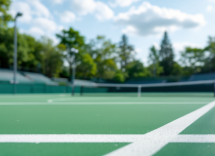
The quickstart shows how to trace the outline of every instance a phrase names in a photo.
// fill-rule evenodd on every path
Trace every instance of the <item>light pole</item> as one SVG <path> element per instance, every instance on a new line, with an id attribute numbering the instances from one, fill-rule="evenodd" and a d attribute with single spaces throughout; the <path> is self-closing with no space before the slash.
<path id="1" fill-rule="evenodd" d="M 17 66 L 17 31 L 16 24 L 17 18 L 23 16 L 21 15 L 23 14 L 18 12 L 15 17 L 14 32 L 14 59 L 13 64 L 14 76 L 13 80 L 14 86 L 14 94 L 16 94 L 16 80 Z"/>
<path id="2" fill-rule="evenodd" d="M 72 64 L 73 68 L 72 82 L 72 96 L 74 96 L 75 92 L 75 71 L 76 67 L 75 60 L 75 54 L 76 54 L 80 51 L 78 49 L 72 48 L 71 49 L 72 54 L 73 52 L 73 57 L 72 62 L 73 60 L 73 66 Z"/>

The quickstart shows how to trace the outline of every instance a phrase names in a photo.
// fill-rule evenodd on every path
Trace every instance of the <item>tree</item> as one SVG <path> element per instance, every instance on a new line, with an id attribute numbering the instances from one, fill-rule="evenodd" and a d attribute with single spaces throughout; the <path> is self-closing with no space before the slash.
<path id="1" fill-rule="evenodd" d="M 8 13 L 10 5 L 11 5 L 11 0 L 0 0 L 0 27 L 4 27 L 7 26 L 7 23 L 12 20 L 12 16 Z"/>
<path id="2" fill-rule="evenodd" d="M 175 62 L 173 67 L 172 74 L 172 75 L 177 76 L 179 76 L 185 73 L 183 73 L 183 68 L 176 62 Z"/>
<path id="3" fill-rule="evenodd" d="M 95 41 L 93 39 L 88 47 L 88 51 L 91 56 L 96 64 L 97 66 L 97 72 L 96 77 L 100 79 L 112 79 L 114 76 L 117 70 L 117 66 L 115 62 L 116 58 L 116 45 L 114 44 L 109 40 L 108 40 L 103 36 L 98 36 Z"/>
<path id="4" fill-rule="evenodd" d="M 126 68 L 128 64 L 134 60 L 135 50 L 134 52 L 134 48 L 131 44 L 130 46 L 128 42 L 128 38 L 125 34 L 124 36 L 123 34 L 122 39 L 119 44 L 119 59 L 120 67 L 123 72 L 126 72 Z"/>
<path id="5" fill-rule="evenodd" d="M 60 51 L 57 47 L 53 45 L 53 41 L 52 40 L 45 37 L 41 37 L 43 38 L 39 41 L 42 43 L 42 53 L 43 57 L 42 66 L 43 72 L 46 76 L 51 77 L 58 76 L 62 68 L 63 62 L 63 56 Z"/>
<path id="6" fill-rule="evenodd" d="M 143 63 L 138 60 L 134 60 L 136 61 L 130 62 L 127 66 L 126 70 L 128 73 L 128 77 L 130 78 L 134 78 L 145 77 L 150 76 L 150 72 L 145 68 L 144 69 Z"/>
<path id="7" fill-rule="evenodd" d="M 149 66 L 148 68 L 151 73 L 151 75 L 153 75 L 155 77 L 160 75 L 163 71 L 163 67 L 160 66 L 159 61 L 159 51 L 154 47 L 156 46 L 152 46 L 150 49 L 150 51 L 148 59 Z"/>
<path id="8" fill-rule="evenodd" d="M 117 81 L 115 82 L 120 82 L 121 83 L 125 81 L 125 75 L 124 74 L 121 70 L 117 70 L 113 78 L 113 80 Z"/>
<path id="9" fill-rule="evenodd" d="M 61 33 L 56 35 L 60 40 L 60 45 L 58 46 L 62 48 L 60 49 L 66 51 L 65 55 L 64 56 L 67 61 L 69 64 L 69 72 L 71 76 L 72 74 L 72 69 L 73 59 L 72 61 L 73 55 L 77 55 L 74 57 L 76 58 L 75 60 L 76 62 L 80 61 L 82 53 L 84 52 L 85 44 L 84 37 L 80 35 L 80 33 L 72 28 L 67 29 L 69 30 L 62 30 L 62 32 Z M 71 50 L 71 48 L 74 48 L 79 50 L 79 52 L 78 54 L 74 54 Z"/>
<path id="10" fill-rule="evenodd" d="M 32 70 L 36 70 L 38 69 L 38 65 L 42 60 L 42 58 L 40 52 L 41 47 L 40 43 L 30 36 L 25 34 L 20 34 L 18 31 L 18 38 L 17 61 L 18 69 L 26 68 L 31 68 Z M 9 68 L 13 66 L 13 62 L 14 46 L 13 42 L 14 40 L 14 29 L 12 28 L 0 28 L 0 67 L 3 68 Z"/>
<path id="11" fill-rule="evenodd" d="M 77 72 L 78 70 L 77 74 L 79 78 L 80 77 L 87 79 L 85 78 L 92 78 L 90 77 L 95 76 L 97 69 L 96 63 L 94 61 L 90 55 L 86 53 L 87 54 L 84 54 L 81 56 L 81 60 L 79 65 L 77 67 Z"/>
<path id="12" fill-rule="evenodd" d="M 201 60 L 201 62 L 203 62 L 202 72 L 206 72 L 208 73 L 215 72 L 215 37 L 209 37 L 208 44 L 204 50 L 204 56 L 206 56 L 202 58 L 204 58 L 204 61 Z"/>
<path id="13" fill-rule="evenodd" d="M 164 71 L 163 71 L 162 75 L 168 76 L 173 74 L 172 73 L 174 66 L 174 55 L 173 51 L 172 46 L 169 39 L 168 34 L 166 31 L 164 34 L 164 37 L 161 43 L 161 48 L 159 52 L 160 61 L 160 65 L 162 66 Z"/>
<path id="14" fill-rule="evenodd" d="M 181 60 L 180 60 L 183 65 L 184 69 L 184 74 L 187 75 L 192 75 L 192 74 L 201 72 L 201 69 L 203 65 L 203 63 L 205 59 L 204 53 L 204 49 L 196 48 L 186 47 L 184 51 L 181 52 Z"/>

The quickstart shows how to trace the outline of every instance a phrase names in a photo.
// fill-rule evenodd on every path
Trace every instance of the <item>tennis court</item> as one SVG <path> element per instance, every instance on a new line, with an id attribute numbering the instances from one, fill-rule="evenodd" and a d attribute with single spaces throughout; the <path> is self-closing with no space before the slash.
<path id="1" fill-rule="evenodd" d="M 56 156 L 62 155 L 67 156 L 98 156 L 102 155 L 111 156 L 133 156 L 154 155 L 158 156 L 179 155 L 191 155 L 195 156 L 210 155 L 215 155 L 215 105 L 213 93 L 147 93 L 140 95 L 142 97 L 132 96 L 128 93 L 122 93 L 115 96 L 83 96 L 77 95 L 73 97 L 69 94 L 41 94 L 35 95 L 31 94 L 15 95 L 0 95 L 0 156 L 7 156 L 13 155 L 20 156 L 45 156 L 49 155 Z"/>

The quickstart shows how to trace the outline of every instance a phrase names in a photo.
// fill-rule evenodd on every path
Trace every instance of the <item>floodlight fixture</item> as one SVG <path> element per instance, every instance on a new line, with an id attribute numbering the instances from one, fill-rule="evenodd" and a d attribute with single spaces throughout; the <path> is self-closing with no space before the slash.
<path id="1" fill-rule="evenodd" d="M 17 13 L 15 18 L 21 17 L 23 14 L 19 12 Z"/>

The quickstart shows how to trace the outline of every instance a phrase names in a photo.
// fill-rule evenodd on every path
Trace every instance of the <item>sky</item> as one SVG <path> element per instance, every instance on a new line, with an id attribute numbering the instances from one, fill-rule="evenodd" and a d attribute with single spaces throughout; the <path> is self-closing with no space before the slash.
<path id="1" fill-rule="evenodd" d="M 12 4 L 10 10 L 10 12 L 14 17 L 17 12 L 22 12 L 24 16 L 18 19 L 18 25 L 20 32 L 32 35 L 38 39 L 42 36 L 46 36 L 52 39 L 56 45 L 59 42 L 55 35 L 56 33 L 60 33 L 61 30 L 72 27 L 76 30 L 80 31 L 81 35 L 85 36 L 87 42 L 99 35 L 102 35 L 116 43 L 120 41 L 122 34 L 126 34 L 129 38 L 129 43 L 133 45 L 137 53 L 136 58 L 142 61 L 146 66 L 150 48 L 153 44 L 159 49 L 160 44 L 163 37 L 164 32 L 167 31 L 173 47 L 176 58 L 174 59 L 179 60 L 180 52 L 187 46 L 202 48 L 207 45 L 208 36 L 215 36 L 215 24 L 214 20 L 215 14 L 215 0 L 182 0 L 178 1 L 168 0 L 150 0 L 146 1 L 142 0 L 12 0 Z"/>

